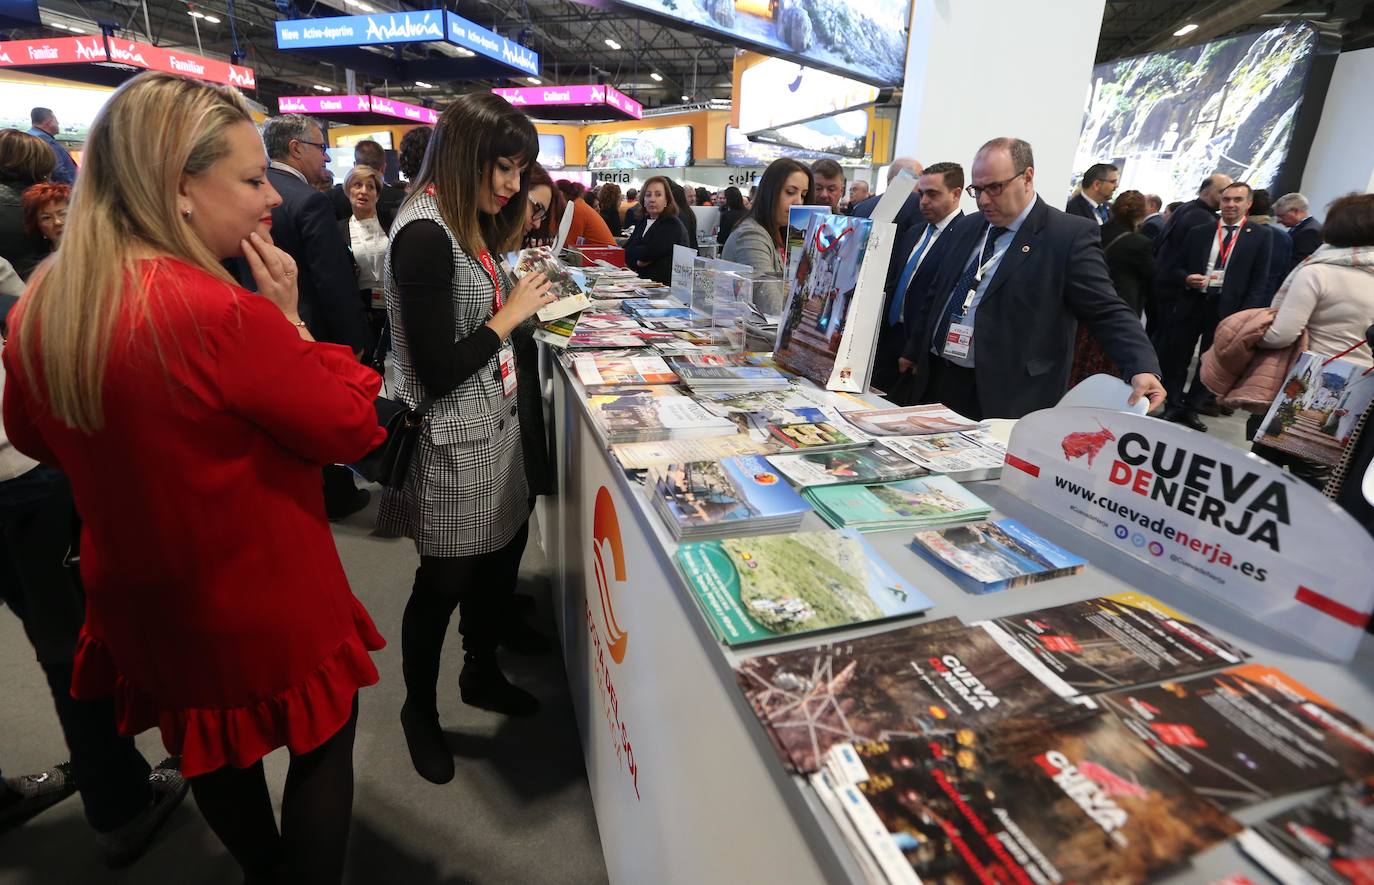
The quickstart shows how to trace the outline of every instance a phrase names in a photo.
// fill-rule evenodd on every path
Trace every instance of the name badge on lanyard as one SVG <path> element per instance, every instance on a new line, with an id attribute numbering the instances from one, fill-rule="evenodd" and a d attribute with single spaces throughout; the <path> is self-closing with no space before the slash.
<path id="1" fill-rule="evenodd" d="M 504 396 L 509 397 L 515 393 L 517 386 L 517 379 L 513 347 L 508 341 L 501 346 L 498 355 L 499 372 Z M 479 261 L 493 283 L 494 293 L 492 311 L 493 315 L 502 309 L 503 303 L 500 282 L 494 261 L 490 253 L 484 250 L 478 256 Z"/>
<path id="2" fill-rule="evenodd" d="M 1210 289 L 1218 289 L 1224 286 L 1225 270 L 1229 257 L 1233 251 L 1246 221 L 1246 218 L 1242 217 L 1239 222 L 1229 244 L 1223 245 L 1224 238 L 1223 234 L 1224 226 L 1222 222 L 1218 221 L 1216 238 L 1217 242 L 1217 258 L 1208 274 L 1206 287 Z"/>
<path id="3" fill-rule="evenodd" d="M 966 359 L 971 352 L 974 329 L 973 325 L 963 322 L 972 306 L 983 277 L 991 266 L 1002 256 L 1004 252 L 996 252 L 985 262 L 976 269 L 973 282 L 966 295 L 960 310 L 952 319 L 943 344 L 942 355 L 959 359 Z M 985 233 L 984 238 L 976 254 L 981 255 L 986 248 L 990 227 Z"/>

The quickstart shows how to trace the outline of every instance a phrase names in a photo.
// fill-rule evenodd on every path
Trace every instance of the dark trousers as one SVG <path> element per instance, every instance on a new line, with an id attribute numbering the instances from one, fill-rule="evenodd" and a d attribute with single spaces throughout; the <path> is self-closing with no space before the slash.
<path id="1" fill-rule="evenodd" d="M 977 389 L 975 371 L 971 368 L 961 367 L 933 354 L 928 362 L 929 379 L 922 403 L 939 403 L 972 420 L 982 420 L 984 416 Z"/>
<path id="2" fill-rule="evenodd" d="M 84 598 L 75 569 L 64 565 L 73 536 L 75 520 L 70 488 L 62 473 L 40 466 L 22 476 L 0 484 L 0 596 L 20 619 L 46 677 L 67 745 L 88 822 L 97 832 L 108 832 L 128 822 L 152 801 L 148 765 L 131 740 L 117 733 L 112 699 L 78 701 L 71 697 L 73 655 L 84 616 Z"/>
<path id="3" fill-rule="evenodd" d="M 422 556 L 411 594 L 403 616 L 402 639 L 403 672 L 407 690 L 407 702 L 421 710 L 428 710 L 434 706 L 442 647 L 453 611 L 459 608 L 460 618 L 458 628 L 466 657 L 489 657 L 494 655 L 500 642 L 502 626 L 512 600 L 521 561 L 528 537 L 527 521 L 506 545 L 494 551 L 471 556 L 449 557 Z"/>
<path id="4" fill-rule="evenodd" d="M 1217 299 L 1215 295 L 1191 292 L 1187 296 L 1178 297 L 1168 318 L 1164 321 L 1154 342 L 1162 372 L 1162 380 L 1167 393 L 1167 411 L 1174 413 L 1195 412 L 1211 400 L 1211 395 L 1200 379 L 1200 366 L 1188 385 L 1188 370 L 1195 351 L 1205 353 L 1211 346 L 1218 319 Z"/>
<path id="5" fill-rule="evenodd" d="M 873 370 L 870 384 L 874 388 L 890 394 L 898 379 L 899 372 L 897 364 L 905 349 L 907 338 L 906 328 L 903 322 L 891 327 L 884 316 L 880 327 L 875 352 Z"/>

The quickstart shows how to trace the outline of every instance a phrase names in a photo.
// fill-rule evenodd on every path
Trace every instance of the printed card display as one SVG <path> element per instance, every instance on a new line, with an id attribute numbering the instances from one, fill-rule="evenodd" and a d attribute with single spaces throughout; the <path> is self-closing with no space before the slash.
<path id="1" fill-rule="evenodd" d="M 1001 519 L 917 533 L 912 541 L 914 549 L 941 568 L 966 590 L 978 594 L 994 592 L 1079 573 L 1085 568 L 1087 561 L 1051 543 L 1015 520 Z"/>
<path id="2" fill-rule="evenodd" d="M 790 636 L 915 614 L 931 607 L 931 601 L 893 571 L 856 533 L 819 531 L 682 544 L 676 556 L 703 613 L 718 638 L 732 647 L 781 636 Z"/>

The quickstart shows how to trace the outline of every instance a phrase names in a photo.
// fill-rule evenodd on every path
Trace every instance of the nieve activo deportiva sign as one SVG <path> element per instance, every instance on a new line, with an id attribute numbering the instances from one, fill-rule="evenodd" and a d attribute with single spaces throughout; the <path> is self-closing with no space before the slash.
<path id="1" fill-rule="evenodd" d="M 1369 569 L 1374 560 L 1374 540 L 1351 517 L 1315 490 L 1271 464 L 1234 447 L 1168 422 L 1109 410 L 1071 407 L 1039 411 L 1016 422 L 1000 484 L 1005 491 L 1099 538 L 1189 586 L 1215 596 L 1267 624 L 1331 654 L 1348 659 L 1353 654 L 1374 607 L 1374 582 Z"/>
<path id="2" fill-rule="evenodd" d="M 275 22 L 278 49 L 299 49 L 422 42 L 448 42 L 532 75 L 540 73 L 539 55 L 528 48 L 445 10 L 430 10 L 286 20 Z"/>

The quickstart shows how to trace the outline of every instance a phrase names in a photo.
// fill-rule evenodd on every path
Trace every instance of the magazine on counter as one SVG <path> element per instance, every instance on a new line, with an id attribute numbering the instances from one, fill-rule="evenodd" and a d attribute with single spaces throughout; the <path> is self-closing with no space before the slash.
<path id="1" fill-rule="evenodd" d="M 755 439 L 746 434 L 736 434 L 690 439 L 676 439 L 622 443 L 611 446 L 611 452 L 624 470 L 644 470 L 657 466 L 691 461 L 714 460 L 744 455 L 766 455 L 778 451 L 779 446 L 775 441 Z"/>
<path id="2" fill-rule="evenodd" d="M 870 444 L 868 440 L 852 437 L 829 422 L 769 423 L 767 427 L 771 436 L 787 448 L 808 451 L 824 451 L 865 446 Z"/>
<path id="3" fill-rule="evenodd" d="M 1238 841 L 1243 851 L 1284 885 L 1364 885 L 1374 881 L 1374 778 L 1345 782 L 1319 797 L 1271 817 L 1241 834 Z"/>
<path id="4" fill-rule="evenodd" d="M 661 439 L 675 439 L 736 433 L 734 423 L 712 415 L 691 399 L 678 393 L 675 388 L 665 385 L 625 388 L 615 393 L 588 395 L 587 405 L 593 421 L 611 443 Z"/>
<path id="5" fill-rule="evenodd" d="M 991 513 L 991 506 L 947 476 L 933 475 L 886 483 L 808 487 L 804 494 L 819 514 L 835 527 L 855 527 L 862 531 L 878 531 L 897 528 L 911 528 L 983 520 Z"/>
<path id="6" fill-rule="evenodd" d="M 586 293 L 585 278 L 581 272 L 566 266 L 556 258 L 548 247 L 537 247 L 521 250 L 517 255 L 511 272 L 518 279 L 535 272 L 544 272 L 552 286 L 551 291 L 557 296 L 556 300 L 538 310 L 537 318 L 542 321 L 555 320 L 590 307 L 591 300 Z"/>
<path id="7" fill-rule="evenodd" d="M 958 482 L 968 482 L 998 478 L 1005 460 L 1006 448 L 983 432 L 954 432 L 905 437 L 879 437 L 876 442 L 899 453 L 924 467 L 928 472 L 943 474 Z"/>
<path id="8" fill-rule="evenodd" d="M 810 507 L 761 456 L 741 456 L 718 461 L 704 460 L 675 463 L 650 469 L 645 491 L 675 538 L 696 540 L 795 530 Z"/>
<path id="9" fill-rule="evenodd" d="M 738 681 L 789 768 L 802 772 L 815 771 L 826 751 L 844 741 L 874 741 L 976 730 L 1006 720 L 1037 728 L 1095 714 L 1097 709 L 1029 655 L 1006 650 L 987 630 L 948 618 L 836 643 L 746 659 L 735 668 Z"/>
<path id="10" fill-rule="evenodd" d="M 981 424 L 964 417 L 942 405 L 933 404 L 897 408 L 844 412 L 845 419 L 866 432 L 875 436 L 890 437 L 908 437 L 926 434 L 949 433 L 978 430 Z"/>
<path id="11" fill-rule="evenodd" d="M 894 451 L 877 446 L 864 448 L 822 452 L 808 452 L 772 455 L 768 461 L 799 489 L 814 486 L 860 483 L 879 483 L 922 476 L 928 471 Z"/>
<path id="12" fill-rule="evenodd" d="M 1086 694 L 1179 679 L 1243 663 L 1249 655 L 1154 598 L 1139 592 L 1130 591 L 994 619 L 990 625 L 1005 643 L 1019 643 L 1061 679 Z"/>
<path id="13" fill-rule="evenodd" d="M 673 384 L 678 381 L 678 377 L 660 356 L 643 356 L 617 357 L 595 355 L 577 357 L 573 362 L 573 368 L 579 381 L 585 386 L 607 386 Z"/>
<path id="14" fill-rule="evenodd" d="M 1242 830 L 1238 823 L 1189 789 L 1113 716 L 1097 716 L 1090 719 L 1028 728 L 1022 723 L 995 723 L 981 730 L 842 746 L 830 750 L 826 769 L 841 782 L 850 778 L 886 832 L 868 842 L 876 856 L 895 847 L 922 883 L 1142 883 L 1186 866 L 1189 858 L 1224 841 Z"/>
<path id="15" fill-rule="evenodd" d="M 1079 573 L 1086 567 L 1087 561 L 1049 542 L 1015 520 L 1000 519 L 920 532 L 914 536 L 912 547 L 951 577 L 965 590 L 978 594 L 994 592 Z"/>
<path id="16" fill-rule="evenodd" d="M 854 532 L 813 531 L 681 544 L 677 552 L 677 560 L 705 616 L 719 640 L 733 646 L 784 636 L 792 636 L 915 614 L 930 608 L 933 603 L 897 574 Z"/>
<path id="17" fill-rule="evenodd" d="M 1098 699 L 1122 718 L 1160 757 L 1202 794 L 1225 810 L 1344 780 L 1374 776 L 1374 734 L 1363 724 L 1278 669 L 1248 663 L 1211 676 L 1097 695 Z"/>
<path id="18" fill-rule="evenodd" d="M 594 349 L 599 350 L 633 348 L 644 348 L 649 346 L 649 341 L 642 337 L 625 331 L 593 331 L 587 332 L 575 331 L 569 342 L 569 348 L 575 350 L 583 350 Z"/>

